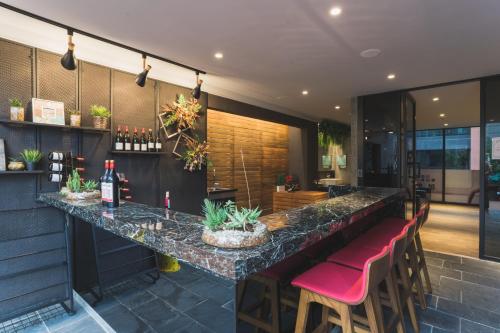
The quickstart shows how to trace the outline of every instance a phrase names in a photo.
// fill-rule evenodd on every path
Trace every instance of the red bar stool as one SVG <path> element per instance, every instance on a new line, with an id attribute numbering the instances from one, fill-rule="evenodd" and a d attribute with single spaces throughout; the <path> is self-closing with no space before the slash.
<path id="1" fill-rule="evenodd" d="M 305 333 L 310 303 L 316 302 L 323 305 L 322 326 L 327 329 L 330 323 L 340 325 L 345 333 L 362 331 L 379 333 L 385 332 L 382 313 L 378 291 L 378 286 L 385 278 L 390 268 L 390 255 L 389 250 L 386 246 L 382 251 L 367 260 L 364 265 L 362 271 L 341 265 L 327 262 L 319 264 L 299 276 L 292 281 L 292 285 L 301 289 L 298 313 L 296 322 L 295 333 Z M 366 310 L 367 319 L 353 314 L 352 307 L 363 304 Z M 332 314 L 331 310 L 337 312 Z"/>

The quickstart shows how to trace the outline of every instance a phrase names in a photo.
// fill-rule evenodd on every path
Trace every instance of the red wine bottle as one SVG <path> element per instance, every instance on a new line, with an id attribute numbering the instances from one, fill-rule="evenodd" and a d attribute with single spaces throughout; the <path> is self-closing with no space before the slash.
<path id="1" fill-rule="evenodd" d="M 128 127 L 127 125 L 125 129 L 124 142 L 124 150 L 126 151 L 130 151 L 132 150 L 131 145 L 131 140 Z"/>
<path id="2" fill-rule="evenodd" d="M 141 150 L 140 145 L 139 138 L 137 133 L 137 129 L 138 128 L 134 127 L 134 132 L 132 141 L 133 145 L 133 151 L 139 151 Z"/>
<path id="3" fill-rule="evenodd" d="M 117 133 L 115 137 L 114 149 L 117 151 L 121 151 L 124 150 L 124 141 L 123 136 L 121 131 L 121 127 L 119 124 L 117 131 Z"/>
<path id="4" fill-rule="evenodd" d="M 109 170 L 102 185 L 102 193 L 104 205 L 109 208 L 114 208 L 119 206 L 119 179 L 115 169 L 115 161 L 110 159 L 109 164 Z"/>
<path id="5" fill-rule="evenodd" d="M 148 151 L 150 152 L 154 152 L 155 150 L 155 142 L 153 136 L 152 129 L 149 129 L 148 134 Z"/>
<path id="6" fill-rule="evenodd" d="M 109 160 L 105 160 L 105 170 L 103 175 L 102 175 L 100 179 L 101 183 L 101 203 L 106 206 L 109 196 L 111 195 L 107 192 L 109 192 L 109 188 L 106 182 L 107 182 L 109 170 Z"/>
<path id="7" fill-rule="evenodd" d="M 162 143 L 160 137 L 160 132 L 158 131 L 155 143 L 155 151 L 157 152 L 161 152 L 162 150 Z"/>
<path id="8" fill-rule="evenodd" d="M 145 134 L 145 130 L 146 129 L 142 128 L 140 143 L 141 141 L 141 151 L 143 152 L 147 152 L 148 150 L 147 140 Z"/>

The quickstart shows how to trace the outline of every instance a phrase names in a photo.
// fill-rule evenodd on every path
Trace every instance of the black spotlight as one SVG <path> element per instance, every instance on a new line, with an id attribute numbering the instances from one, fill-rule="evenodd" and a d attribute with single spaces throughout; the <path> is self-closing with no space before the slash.
<path id="1" fill-rule="evenodd" d="M 68 49 L 61 59 L 61 64 L 65 69 L 70 70 L 74 70 L 77 68 L 76 61 L 74 54 L 74 49 L 75 45 L 72 41 L 73 31 L 69 30 L 68 31 Z"/>
<path id="2" fill-rule="evenodd" d="M 199 74 L 200 73 L 196 72 L 196 85 L 194 89 L 193 89 L 191 93 L 193 98 L 197 100 L 200 98 L 201 94 L 201 86 L 203 82 L 203 80 L 199 79 Z"/>
<path id="3" fill-rule="evenodd" d="M 146 82 L 147 76 L 151 68 L 151 66 L 150 65 L 146 65 L 146 55 L 143 55 L 143 71 L 136 76 L 136 81 L 135 79 L 136 84 L 140 86 L 140 87 L 144 87 Z"/>

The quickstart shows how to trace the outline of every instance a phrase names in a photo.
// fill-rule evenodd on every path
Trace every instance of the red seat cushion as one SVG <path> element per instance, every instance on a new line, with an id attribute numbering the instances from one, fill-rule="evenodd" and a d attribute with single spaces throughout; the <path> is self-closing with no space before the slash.
<path id="1" fill-rule="evenodd" d="M 270 267 L 264 271 L 259 274 L 272 279 L 274 280 L 284 281 L 290 278 L 304 267 L 306 266 L 308 259 L 299 253 L 292 256 Z"/>
<path id="2" fill-rule="evenodd" d="M 327 261 L 351 267 L 362 271 L 366 261 L 379 253 L 381 249 L 377 249 L 370 247 L 357 247 L 349 244 L 345 247 L 334 253 L 327 258 Z"/>
<path id="3" fill-rule="evenodd" d="M 297 277 L 292 281 L 292 285 L 296 286 L 333 299 L 349 304 L 359 304 L 364 298 L 363 272 L 355 269 L 350 268 L 333 263 L 327 263 L 321 263 Z"/>

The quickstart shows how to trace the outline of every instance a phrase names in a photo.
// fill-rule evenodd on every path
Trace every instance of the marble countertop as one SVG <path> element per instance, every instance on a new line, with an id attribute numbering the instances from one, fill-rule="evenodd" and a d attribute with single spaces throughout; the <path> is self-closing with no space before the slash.
<path id="1" fill-rule="evenodd" d="M 258 220 L 268 225 L 272 237 L 268 243 L 252 248 L 236 250 L 229 250 L 213 247 L 202 242 L 201 235 L 204 227 L 201 223 L 203 217 L 125 201 L 119 208 L 111 209 L 103 207 L 99 201 L 73 202 L 66 199 L 58 193 L 46 193 L 39 196 L 38 200 L 63 211 L 77 218 L 116 234 L 144 245 L 160 253 L 171 255 L 194 266 L 221 277 L 233 280 L 240 280 L 256 272 L 261 271 L 321 239 L 343 228 L 352 221 L 352 217 L 401 199 L 403 193 L 401 189 L 393 188 L 365 188 L 356 192 L 310 205 L 264 216 Z"/>

